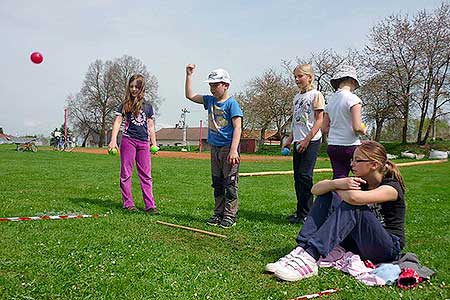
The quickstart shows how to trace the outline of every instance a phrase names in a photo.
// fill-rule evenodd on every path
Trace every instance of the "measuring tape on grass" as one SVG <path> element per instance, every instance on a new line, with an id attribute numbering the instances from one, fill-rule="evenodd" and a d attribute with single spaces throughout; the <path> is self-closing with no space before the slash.
<path id="1" fill-rule="evenodd" d="M 42 220 L 51 220 L 72 219 L 93 218 L 98 218 L 106 215 L 93 214 L 91 215 L 85 214 L 81 214 L 79 215 L 63 215 L 49 216 L 45 215 L 41 216 L 23 217 L 12 217 L 0 218 L 0 222 L 17 221 L 23 221 Z"/>

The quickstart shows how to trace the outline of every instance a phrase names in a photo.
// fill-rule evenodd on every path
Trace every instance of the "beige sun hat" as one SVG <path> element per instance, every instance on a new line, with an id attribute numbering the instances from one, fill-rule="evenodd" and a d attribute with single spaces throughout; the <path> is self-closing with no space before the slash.
<path id="1" fill-rule="evenodd" d="M 356 85 L 355 89 L 359 88 L 360 87 L 360 83 L 357 77 L 356 70 L 353 66 L 347 65 L 340 65 L 337 72 L 336 73 L 330 81 L 330 83 L 336 91 L 339 87 L 339 82 L 344 78 L 349 77 L 355 80 L 356 81 Z"/>

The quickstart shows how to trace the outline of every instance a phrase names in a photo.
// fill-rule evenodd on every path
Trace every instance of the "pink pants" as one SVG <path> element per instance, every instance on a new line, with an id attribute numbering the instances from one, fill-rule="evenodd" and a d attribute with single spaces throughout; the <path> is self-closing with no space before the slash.
<path id="1" fill-rule="evenodd" d="M 131 179 L 135 160 L 136 161 L 137 171 L 140 182 L 145 208 L 145 210 L 156 207 L 152 190 L 151 164 L 150 149 L 149 141 L 143 141 L 125 136 L 123 136 L 120 146 L 121 172 L 120 173 L 120 185 L 123 203 L 123 207 L 126 208 L 134 206 L 132 194 Z"/>

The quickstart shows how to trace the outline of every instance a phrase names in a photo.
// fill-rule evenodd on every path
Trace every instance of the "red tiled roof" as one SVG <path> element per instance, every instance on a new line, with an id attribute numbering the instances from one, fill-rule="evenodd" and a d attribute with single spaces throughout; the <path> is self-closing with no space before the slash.
<path id="1" fill-rule="evenodd" d="M 157 140 L 183 140 L 183 129 L 179 128 L 162 128 L 156 132 Z M 200 134 L 200 127 L 188 127 L 186 132 L 187 134 L 186 139 L 189 140 L 199 140 Z M 202 131 L 202 139 L 207 139 L 208 132 L 208 128 L 203 126 Z"/>
<path id="2" fill-rule="evenodd" d="M 179 128 L 162 128 L 156 132 L 157 140 L 183 140 L 183 129 Z M 187 140 L 198 140 L 200 135 L 200 127 L 187 127 Z M 242 134 L 242 138 L 255 139 L 260 139 L 260 130 L 244 130 Z M 276 130 L 266 130 L 265 135 L 265 139 L 269 139 L 273 137 L 277 132 Z M 208 128 L 203 126 L 202 131 L 202 139 L 207 139 Z"/>

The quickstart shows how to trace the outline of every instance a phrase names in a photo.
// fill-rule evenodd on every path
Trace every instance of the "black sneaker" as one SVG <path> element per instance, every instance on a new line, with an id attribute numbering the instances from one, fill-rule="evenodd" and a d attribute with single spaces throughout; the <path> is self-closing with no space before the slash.
<path id="1" fill-rule="evenodd" d="M 288 221 L 292 224 L 303 224 L 305 218 L 298 216 L 296 215 L 298 214 L 293 214 L 287 217 Z"/>
<path id="2" fill-rule="evenodd" d="M 225 218 L 220 222 L 219 226 L 222 228 L 226 228 L 224 229 L 230 228 L 236 225 L 236 221 L 230 218 Z"/>
<path id="3" fill-rule="evenodd" d="M 209 225 L 214 226 L 216 226 L 220 224 L 222 220 L 222 217 L 219 215 L 214 214 L 214 215 L 209 218 L 206 223 Z"/>

